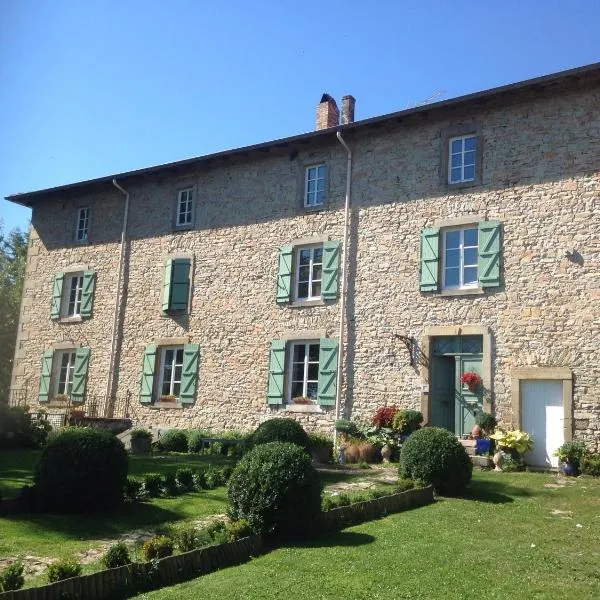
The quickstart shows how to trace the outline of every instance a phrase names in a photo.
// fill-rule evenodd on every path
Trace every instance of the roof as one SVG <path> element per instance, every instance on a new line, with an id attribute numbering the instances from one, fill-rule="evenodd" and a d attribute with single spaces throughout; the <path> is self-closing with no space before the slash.
<path id="1" fill-rule="evenodd" d="M 13 194 L 6 197 L 9 201 L 30 207 L 38 201 L 62 192 L 82 191 L 86 188 L 90 189 L 110 183 L 115 179 L 122 183 L 128 179 L 209 163 L 217 160 L 263 154 L 268 151 L 323 140 L 336 131 L 351 131 L 381 125 L 387 122 L 398 121 L 419 113 L 426 113 L 459 106 L 474 102 L 486 101 L 509 94 L 511 95 L 529 90 L 542 90 L 558 84 L 566 84 L 584 79 L 592 79 L 600 77 L 600 62 L 552 74 L 465 95 L 459 97 L 419 106 L 343 125 L 261 143 L 163 164 L 35 191 Z"/>

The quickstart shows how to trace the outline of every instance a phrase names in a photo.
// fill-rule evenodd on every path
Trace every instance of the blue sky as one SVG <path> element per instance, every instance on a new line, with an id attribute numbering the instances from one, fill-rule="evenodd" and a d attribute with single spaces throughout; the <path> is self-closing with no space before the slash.
<path id="1" fill-rule="evenodd" d="M 310 131 L 314 126 L 316 104 L 325 90 L 338 99 L 351 92 L 357 99 L 357 120 L 405 108 L 431 97 L 443 99 L 599 61 L 600 2 L 594 0 L 495 1 L 318 1 L 288 2 L 280 0 L 229 1 L 225 0 L 137 0 L 0 0 L 0 196 L 73 182 Z M 30 212 L 0 199 L 0 216 L 6 228 L 27 226 Z"/>

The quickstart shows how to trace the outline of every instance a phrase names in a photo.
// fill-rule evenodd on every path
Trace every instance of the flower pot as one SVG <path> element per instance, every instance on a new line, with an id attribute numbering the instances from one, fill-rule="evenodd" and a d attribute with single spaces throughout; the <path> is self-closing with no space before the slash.
<path id="1" fill-rule="evenodd" d="M 493 462 L 495 466 L 495 471 L 502 471 L 502 466 L 504 462 L 504 453 L 500 450 L 499 450 L 494 454 L 493 458 Z"/>
<path id="2" fill-rule="evenodd" d="M 569 476 L 577 476 L 579 473 L 578 464 L 572 461 L 568 460 L 560 464 L 560 470 L 564 475 Z"/>
<path id="3" fill-rule="evenodd" d="M 389 463 L 392 455 L 392 448 L 387 444 L 385 444 L 381 449 L 381 455 L 384 463 Z"/>

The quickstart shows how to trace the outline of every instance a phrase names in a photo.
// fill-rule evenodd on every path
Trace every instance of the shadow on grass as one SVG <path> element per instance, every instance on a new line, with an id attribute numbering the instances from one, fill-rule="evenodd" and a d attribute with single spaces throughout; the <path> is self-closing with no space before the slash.
<path id="1" fill-rule="evenodd" d="M 339 547 L 347 547 L 360 546 L 370 544 L 375 541 L 375 537 L 368 534 L 343 530 L 333 533 L 329 532 L 318 535 L 313 538 L 294 542 L 289 542 L 285 544 L 286 547 L 295 548 L 316 548 Z"/>
<path id="2" fill-rule="evenodd" d="M 501 481 L 477 480 L 472 480 L 464 494 L 460 497 L 464 499 L 496 504 L 510 503 L 519 497 L 528 497 L 534 495 L 530 490 L 514 486 Z"/>

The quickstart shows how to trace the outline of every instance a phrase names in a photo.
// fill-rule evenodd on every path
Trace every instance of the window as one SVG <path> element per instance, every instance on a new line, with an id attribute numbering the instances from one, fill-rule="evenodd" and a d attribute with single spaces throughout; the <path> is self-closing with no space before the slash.
<path id="1" fill-rule="evenodd" d="M 270 350 L 267 400 L 269 405 L 296 404 L 306 404 L 313 403 L 322 406 L 335 406 L 338 346 L 337 340 L 329 338 L 323 338 L 319 340 L 295 340 L 291 341 L 277 340 L 272 341 Z"/>
<path id="2" fill-rule="evenodd" d="M 86 207 L 84 208 L 79 208 L 77 212 L 76 231 L 75 238 L 77 242 L 84 242 L 88 240 L 89 220 L 90 209 Z"/>
<path id="3" fill-rule="evenodd" d="M 95 290 L 95 271 L 82 271 L 84 272 L 56 273 L 54 281 L 51 308 L 51 319 L 56 320 L 64 319 L 74 317 L 79 317 L 84 318 L 91 317 Z"/>
<path id="4" fill-rule="evenodd" d="M 307 208 L 318 207 L 323 206 L 326 195 L 327 166 L 323 164 L 319 165 L 306 167 L 304 197 L 304 207 Z"/>
<path id="5" fill-rule="evenodd" d="M 322 270 L 323 264 L 323 245 L 310 247 L 298 248 L 296 254 L 296 300 L 308 300 L 321 299 Z"/>
<path id="6" fill-rule="evenodd" d="M 279 252 L 279 271 L 277 281 L 277 304 L 284 304 L 294 301 L 301 302 L 319 300 L 337 300 L 340 247 L 339 242 L 327 241 L 323 243 L 307 246 L 283 246 Z"/>
<path id="7" fill-rule="evenodd" d="M 183 355 L 184 349 L 182 345 L 181 347 L 165 348 L 161 349 L 160 378 L 159 386 L 160 396 L 173 396 L 179 399 L 181 385 L 183 364 Z"/>
<path id="8" fill-rule="evenodd" d="M 443 288 L 461 288 L 476 287 L 478 283 L 478 227 L 443 230 Z"/>
<path id="9" fill-rule="evenodd" d="M 476 171 L 477 137 L 474 135 L 463 135 L 465 136 L 454 137 L 449 139 L 448 178 L 448 183 L 453 184 L 471 182 L 475 181 Z"/>
<path id="10" fill-rule="evenodd" d="M 426 292 L 437 291 L 440 287 L 445 290 L 476 290 L 500 286 L 501 238 L 500 222 L 496 221 L 482 221 L 462 226 L 434 227 L 424 229 L 421 233 L 421 253 L 420 290 Z"/>
<path id="11" fill-rule="evenodd" d="M 59 366 L 58 377 L 57 377 L 55 394 L 70 396 L 73 385 L 73 377 L 75 365 L 75 351 L 65 351 L 58 353 L 57 362 Z"/>
<path id="12" fill-rule="evenodd" d="M 181 405 L 192 404 L 195 400 L 200 355 L 198 344 L 192 344 L 164 346 L 157 347 L 154 343 L 146 346 L 143 357 L 142 372 L 140 391 L 140 402 L 147 404 L 157 401 L 171 400 L 173 396 Z"/>
<path id="13" fill-rule="evenodd" d="M 176 216 L 176 227 L 187 227 L 193 225 L 194 209 L 194 188 L 186 188 L 178 192 Z"/>
<path id="14" fill-rule="evenodd" d="M 163 285 L 163 289 L 162 310 L 163 314 L 182 313 L 188 312 L 190 285 L 190 278 L 191 258 L 178 258 L 176 259 L 168 259 L 165 266 Z"/>
<path id="15" fill-rule="evenodd" d="M 320 345 L 318 341 L 310 342 L 294 343 L 290 344 L 290 402 L 297 398 L 308 398 L 313 401 L 317 401 L 318 390 L 319 368 L 319 353 Z"/>

